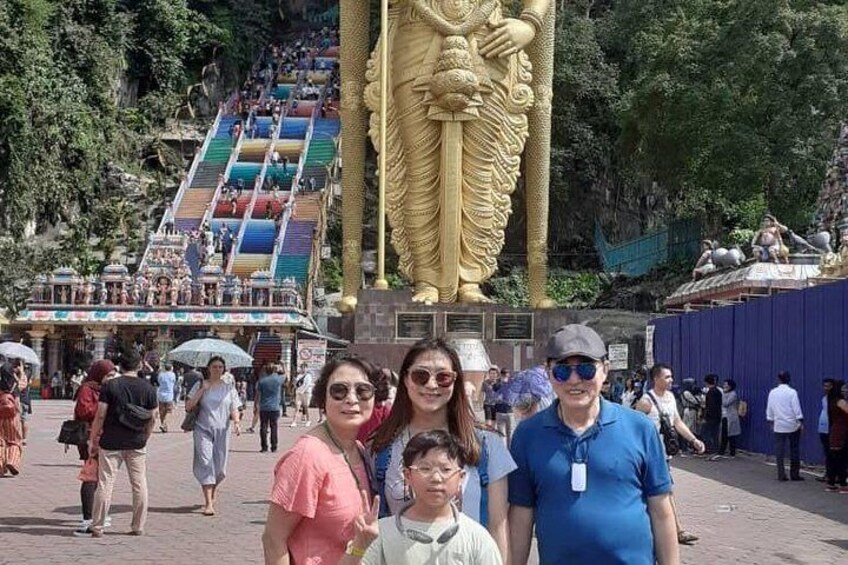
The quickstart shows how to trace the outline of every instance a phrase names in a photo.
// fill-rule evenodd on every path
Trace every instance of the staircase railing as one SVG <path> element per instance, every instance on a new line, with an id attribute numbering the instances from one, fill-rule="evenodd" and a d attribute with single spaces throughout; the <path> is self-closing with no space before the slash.
<path id="1" fill-rule="evenodd" d="M 224 106 L 219 104 L 217 115 L 210 129 L 208 130 L 200 150 L 195 153 L 192 163 L 186 176 L 181 182 L 176 195 L 171 205 L 171 211 L 172 219 L 175 223 L 176 217 L 176 213 L 181 203 L 186 191 L 190 186 L 199 165 L 202 161 L 209 146 L 216 133 L 223 115 Z M 147 243 L 139 265 L 139 271 L 143 268 L 147 260 L 151 241 Z M 158 225 L 155 233 L 158 234 L 163 231 L 167 220 L 167 215 L 163 215 Z"/>
<path id="2" fill-rule="evenodd" d="M 228 264 L 223 266 L 226 275 L 231 275 L 236 256 L 240 253 L 241 246 L 249 219 L 251 219 L 253 210 L 261 188 L 267 168 L 267 164 L 269 157 L 268 151 L 263 156 L 263 163 L 260 169 L 260 174 L 254 181 L 253 193 L 243 215 L 242 220 L 232 253 Z M 272 152 L 275 140 L 282 128 L 283 119 L 281 115 L 279 127 L 272 138 L 271 147 Z M 256 120 L 256 114 L 254 110 L 251 114 L 249 119 Z M 270 87 L 266 81 L 265 89 L 263 89 L 262 96 L 266 93 L 266 89 Z M 283 66 L 279 65 L 278 71 Z M 236 154 L 238 157 L 239 150 Z M 277 75 L 274 75 L 275 79 Z"/>

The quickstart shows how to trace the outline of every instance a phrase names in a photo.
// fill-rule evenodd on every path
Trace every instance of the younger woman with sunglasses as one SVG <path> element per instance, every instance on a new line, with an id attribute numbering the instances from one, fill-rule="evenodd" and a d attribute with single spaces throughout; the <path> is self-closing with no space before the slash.
<path id="1" fill-rule="evenodd" d="M 403 452 L 403 474 L 415 496 L 397 515 L 377 520 L 378 509 L 370 506 L 367 499 L 361 501 L 365 510 L 355 523 L 356 533 L 340 565 L 357 565 L 360 561 L 365 565 L 416 565 L 445 562 L 446 558 L 462 565 L 502 565 L 502 560 L 498 548 L 486 529 L 457 509 L 454 501 L 465 478 L 465 460 L 463 450 L 455 438 L 442 429 L 421 433 L 411 438 Z"/>
<path id="2" fill-rule="evenodd" d="M 426 431 L 443 430 L 452 435 L 464 451 L 466 477 L 462 482 L 458 499 L 458 507 L 462 512 L 488 529 L 497 544 L 503 559 L 508 554 L 507 501 L 507 475 L 515 469 L 516 465 L 506 448 L 503 438 L 495 433 L 477 428 L 466 396 L 462 370 L 457 352 L 442 339 L 426 339 L 414 344 L 403 360 L 396 399 L 389 417 L 375 433 L 371 447 L 375 463 L 375 478 L 382 505 L 380 515 L 397 514 L 411 499 L 411 492 L 403 473 L 403 451 L 412 436 Z"/>
<path id="3" fill-rule="evenodd" d="M 374 406 L 374 370 L 370 363 L 357 357 L 331 361 L 325 365 L 314 387 L 314 394 L 318 407 L 326 413 L 326 421 L 302 435 L 277 463 L 263 542 L 266 564 L 310 563 L 335 564 L 343 557 L 347 543 L 354 535 L 354 522 L 362 511 L 361 499 L 369 499 L 371 489 L 366 456 L 362 446 L 356 439 L 358 430 L 371 416 Z"/>

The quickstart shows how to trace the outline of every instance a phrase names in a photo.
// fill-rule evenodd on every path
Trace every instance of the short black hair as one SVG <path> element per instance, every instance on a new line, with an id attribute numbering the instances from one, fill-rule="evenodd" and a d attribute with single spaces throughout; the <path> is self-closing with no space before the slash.
<path id="1" fill-rule="evenodd" d="M 787 371 L 780 371 L 777 376 L 778 380 L 781 384 L 787 384 L 791 381 L 791 376 L 789 372 Z"/>
<path id="2" fill-rule="evenodd" d="M 725 379 L 725 383 L 731 391 L 735 391 L 737 387 L 735 380 L 731 378 Z"/>
<path id="3" fill-rule="evenodd" d="M 718 375 L 714 374 L 710 373 L 712 374 L 708 374 L 704 377 L 704 381 L 709 385 L 716 385 L 718 381 Z"/>
<path id="4" fill-rule="evenodd" d="M 374 386 L 377 376 L 377 372 L 372 364 L 364 358 L 353 355 L 331 360 L 323 366 L 319 376 L 313 387 L 313 397 L 317 406 L 320 410 L 324 410 L 326 406 L 328 382 L 331 376 L 338 368 L 344 365 L 350 365 L 362 371 L 366 376 L 369 382 Z"/>
<path id="5" fill-rule="evenodd" d="M 824 378 L 823 380 L 823 384 L 829 384 L 833 385 L 836 383 L 836 379 L 832 378 Z"/>
<path id="6" fill-rule="evenodd" d="M 668 370 L 673 376 L 673 369 L 668 365 L 664 363 L 656 363 L 651 367 L 650 372 L 650 376 L 652 380 L 655 380 L 659 374 L 663 370 Z"/>
<path id="7" fill-rule="evenodd" d="M 449 458 L 456 461 L 460 469 L 465 467 L 467 459 L 462 447 L 452 435 L 443 430 L 432 430 L 430 431 L 422 432 L 412 437 L 407 444 L 402 455 L 404 466 L 408 468 L 420 457 L 424 457 L 432 450 L 444 450 Z"/>
<path id="8" fill-rule="evenodd" d="M 128 348 L 121 352 L 119 362 L 119 366 L 122 371 L 136 371 L 140 369 L 142 361 L 141 355 L 136 350 L 131 348 Z"/>

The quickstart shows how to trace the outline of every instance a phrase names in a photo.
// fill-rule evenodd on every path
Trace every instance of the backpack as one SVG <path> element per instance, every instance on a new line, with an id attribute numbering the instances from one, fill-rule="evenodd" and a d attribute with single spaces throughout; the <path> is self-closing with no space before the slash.
<path id="1" fill-rule="evenodd" d="M 666 454 L 670 457 L 676 455 L 680 452 L 680 442 L 678 433 L 671 423 L 667 414 L 662 411 L 653 393 L 649 391 L 648 395 L 655 406 L 659 416 L 660 428 L 660 432 L 665 448 Z"/>
<path id="2" fill-rule="evenodd" d="M 391 515 L 385 495 L 385 487 L 387 471 L 391 462 L 391 453 L 392 443 L 375 453 L 375 466 L 374 479 L 380 499 L 379 517 L 382 518 Z M 488 517 L 488 493 L 487 488 L 489 483 L 488 466 L 488 448 L 486 437 L 478 430 L 474 430 L 481 444 L 481 455 L 477 468 L 480 481 L 481 494 L 480 507 L 480 523 L 483 527 L 487 527 Z"/>

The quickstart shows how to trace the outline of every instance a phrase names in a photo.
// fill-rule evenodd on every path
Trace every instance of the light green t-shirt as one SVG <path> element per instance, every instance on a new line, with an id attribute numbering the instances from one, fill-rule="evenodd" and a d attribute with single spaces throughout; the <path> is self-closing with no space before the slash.
<path id="1" fill-rule="evenodd" d="M 486 529 L 463 513 L 459 513 L 459 531 L 447 543 L 441 544 L 437 542 L 426 544 L 415 542 L 397 530 L 394 516 L 379 519 L 379 537 L 369 547 L 362 561 L 365 565 L 502 565 L 502 561 L 497 545 Z M 435 539 L 454 522 L 452 518 L 432 523 L 419 522 L 402 518 L 403 527 L 420 531 Z"/>

